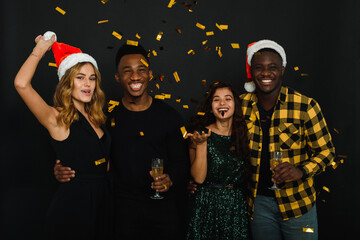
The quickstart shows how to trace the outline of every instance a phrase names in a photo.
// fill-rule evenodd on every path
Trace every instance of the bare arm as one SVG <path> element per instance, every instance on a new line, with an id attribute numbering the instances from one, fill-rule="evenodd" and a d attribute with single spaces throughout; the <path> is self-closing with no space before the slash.
<path id="1" fill-rule="evenodd" d="M 64 139 L 64 136 L 59 136 L 59 131 L 59 127 L 56 122 L 56 117 L 58 113 L 56 109 L 48 105 L 41 97 L 33 88 L 31 84 L 32 79 L 36 69 L 42 57 L 51 46 L 55 39 L 54 35 L 50 40 L 44 40 L 43 36 L 39 35 L 35 40 L 36 44 L 37 43 L 33 51 L 24 63 L 17 74 L 15 78 L 14 83 L 16 89 L 30 110 L 44 127 L 48 130 L 53 137 L 58 140 Z M 60 131 L 60 132 L 64 133 L 64 131 Z"/>
<path id="2" fill-rule="evenodd" d="M 191 140 L 191 144 L 189 148 L 190 161 L 191 165 L 191 174 L 195 182 L 202 184 L 204 181 L 206 177 L 207 173 L 207 138 L 211 135 L 211 131 L 210 129 L 208 133 L 201 132 L 203 133 L 201 134 L 197 132 L 197 131 L 192 134 L 188 134 Z"/>

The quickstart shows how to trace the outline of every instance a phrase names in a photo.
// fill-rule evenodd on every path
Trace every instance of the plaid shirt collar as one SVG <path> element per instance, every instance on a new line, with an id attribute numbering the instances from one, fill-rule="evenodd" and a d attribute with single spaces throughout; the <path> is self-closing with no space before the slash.
<path id="1" fill-rule="evenodd" d="M 287 101 L 288 89 L 287 87 L 281 86 L 280 92 L 278 98 L 277 102 L 280 102 L 282 104 Z M 258 100 L 258 98 L 255 91 L 254 93 L 252 93 L 250 100 L 252 103 L 252 105 L 257 104 Z"/>

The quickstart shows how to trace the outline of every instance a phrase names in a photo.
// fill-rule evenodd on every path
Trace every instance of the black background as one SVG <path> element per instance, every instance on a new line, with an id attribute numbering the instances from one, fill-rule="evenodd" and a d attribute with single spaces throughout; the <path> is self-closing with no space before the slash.
<path id="1" fill-rule="evenodd" d="M 109 0 L 105 5 L 99 0 L 38 0 L 34 1 L 1 1 L 1 36 L 0 99 L 2 132 L 0 150 L 1 169 L 0 182 L 1 191 L 0 218 L 0 239 L 39 239 L 44 216 L 56 186 L 52 171 L 55 158 L 50 146 L 48 134 L 27 108 L 13 87 L 13 80 L 17 72 L 32 50 L 36 36 L 50 30 L 57 33 L 58 41 L 78 47 L 91 55 L 97 60 L 103 81 L 102 85 L 109 99 L 119 98 L 123 91 L 113 77 L 115 72 L 114 59 L 117 48 L 128 40 L 138 41 L 146 48 L 157 51 L 158 57 L 151 56 L 151 67 L 155 75 L 164 74 L 163 83 L 158 79 L 151 82 L 149 87 L 152 95 L 164 93 L 171 94 L 171 99 L 164 100 L 179 111 L 187 121 L 193 113 L 196 104 L 211 82 L 220 80 L 232 82 L 242 94 L 245 77 L 245 56 L 247 44 L 263 39 L 273 39 L 285 48 L 288 61 L 284 80 L 285 84 L 318 101 L 326 118 L 338 155 L 346 155 L 347 159 L 340 156 L 336 160 L 344 159 L 344 163 L 335 170 L 330 168 L 316 179 L 319 193 L 318 200 L 319 239 L 348 239 L 355 238 L 359 222 L 359 167 L 359 91 L 360 43 L 359 32 L 360 22 L 358 1 L 332 1 L 264 0 L 258 1 L 216 0 L 179 1 L 171 8 L 166 7 L 170 0 Z M 55 62 L 52 53 L 48 52 L 41 62 L 33 79 L 33 86 L 48 103 L 52 105 L 52 98 L 57 82 L 56 68 L 47 66 L 49 62 Z M 229 25 L 229 30 L 219 31 L 215 23 Z M 123 38 L 119 40 L 112 35 L 113 30 L 122 34 Z M 64 16 L 54 9 L 58 6 L 67 12 Z M 205 26 L 205 31 L 195 27 L 197 21 Z M 229 43 L 239 43 L 241 49 L 233 49 Z M 176 82 L 173 75 L 177 70 L 181 82 Z M 156 41 L 158 32 L 164 32 L 161 41 Z M 215 50 L 217 46 L 221 47 L 222 59 Z M 206 36 L 206 31 L 214 31 L 215 36 Z M 192 13 L 183 3 L 191 4 Z M 190 49 L 194 49 L 195 55 L 187 54 Z M 206 89 L 202 85 L 202 80 L 207 80 Z M 102 20 L 110 20 L 106 23 L 97 24 Z M 135 36 L 137 32 L 141 37 L 140 41 Z M 205 51 L 204 46 L 209 46 L 210 51 Z M 181 98 L 181 103 L 175 102 L 176 98 Z M 189 105 L 189 109 L 184 109 L 182 105 Z M 298 71 L 293 70 L 295 66 L 299 67 Z M 208 39 L 207 45 L 201 43 Z M 324 185 L 330 192 L 323 190 Z M 178 33 L 175 29 L 180 29 L 182 33 Z"/>

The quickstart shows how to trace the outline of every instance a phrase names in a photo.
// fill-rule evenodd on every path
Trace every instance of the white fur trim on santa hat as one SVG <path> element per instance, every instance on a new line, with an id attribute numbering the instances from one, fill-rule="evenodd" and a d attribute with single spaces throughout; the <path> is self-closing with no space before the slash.
<path id="1" fill-rule="evenodd" d="M 89 55 L 85 53 L 75 53 L 70 55 L 63 60 L 58 68 L 58 72 L 59 80 L 61 80 L 64 75 L 66 71 L 78 63 L 84 62 L 88 62 L 92 63 L 98 70 L 98 66 L 97 63 L 94 58 Z"/>
<path id="2" fill-rule="evenodd" d="M 252 81 L 248 82 L 247 81 L 244 85 L 245 90 L 248 92 L 254 92 L 256 88 L 256 86 L 254 82 Z"/>
<path id="3" fill-rule="evenodd" d="M 51 39 L 52 35 L 55 35 L 55 43 L 57 40 L 57 36 L 54 32 L 50 31 L 47 31 L 43 36 L 44 40 L 48 40 Z"/>
<path id="4" fill-rule="evenodd" d="M 275 42 L 271 40 L 261 40 L 251 45 L 247 50 L 247 56 L 248 56 L 247 60 L 249 65 L 251 66 L 251 60 L 254 54 L 255 53 L 262 49 L 267 48 L 269 48 L 275 50 L 280 55 L 282 59 L 282 63 L 283 67 L 286 67 L 287 62 L 286 59 L 286 55 L 284 50 L 280 45 Z"/>

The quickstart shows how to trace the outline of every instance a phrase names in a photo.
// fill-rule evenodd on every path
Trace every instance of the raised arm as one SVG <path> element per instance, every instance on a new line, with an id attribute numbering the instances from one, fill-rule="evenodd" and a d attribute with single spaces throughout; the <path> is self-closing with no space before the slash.
<path id="1" fill-rule="evenodd" d="M 207 173 L 207 138 L 211 135 L 211 131 L 210 129 L 208 133 L 201 132 L 203 133 L 201 134 L 196 131 L 192 134 L 188 134 L 191 140 L 191 143 L 189 147 L 189 153 L 191 165 L 191 174 L 195 182 L 198 183 L 202 184 L 205 180 Z"/>
<path id="2" fill-rule="evenodd" d="M 41 97 L 33 88 L 31 84 L 32 79 L 36 69 L 40 61 L 43 56 L 51 47 L 55 40 L 54 34 L 51 39 L 45 41 L 43 37 L 44 36 L 40 35 L 35 39 L 36 45 L 32 52 L 20 69 L 15 78 L 14 83 L 16 89 L 30 110 L 44 127 L 48 129 L 50 133 L 52 128 L 56 127 L 56 122 L 57 110 L 47 104 Z"/>

